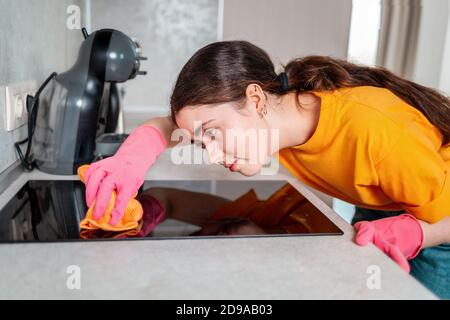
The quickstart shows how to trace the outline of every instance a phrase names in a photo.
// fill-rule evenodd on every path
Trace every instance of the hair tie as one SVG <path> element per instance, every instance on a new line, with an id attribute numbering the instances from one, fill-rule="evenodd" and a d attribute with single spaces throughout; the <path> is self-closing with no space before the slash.
<path id="1" fill-rule="evenodd" d="M 281 87 L 283 92 L 286 92 L 290 90 L 289 84 L 289 80 L 287 74 L 285 72 L 281 72 L 278 77 L 279 77 L 281 83 Z"/>

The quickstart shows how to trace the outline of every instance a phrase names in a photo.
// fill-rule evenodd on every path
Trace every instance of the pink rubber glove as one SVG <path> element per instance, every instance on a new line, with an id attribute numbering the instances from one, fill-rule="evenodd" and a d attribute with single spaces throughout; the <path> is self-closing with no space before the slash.
<path id="1" fill-rule="evenodd" d="M 423 244 L 423 230 L 416 218 L 408 214 L 403 214 L 398 216 L 380 219 L 369 222 L 364 220 L 353 225 L 357 232 L 355 237 L 355 241 L 359 246 L 364 246 L 371 242 L 389 256 L 407 272 L 411 272 L 408 260 L 417 256 L 421 249 Z"/>
<path id="2" fill-rule="evenodd" d="M 143 125 L 132 131 L 132 132 L 122 144 L 114 156 L 99 161 L 91 164 L 85 175 L 86 193 L 86 201 L 89 208 L 96 199 L 93 217 L 97 220 L 102 217 L 108 205 L 113 190 L 117 191 L 117 197 L 109 224 L 114 226 L 122 219 L 125 209 L 129 201 L 138 191 L 139 187 L 143 184 L 146 173 L 159 154 L 163 152 L 167 145 L 166 141 L 160 131 L 156 127 L 149 125 Z"/>

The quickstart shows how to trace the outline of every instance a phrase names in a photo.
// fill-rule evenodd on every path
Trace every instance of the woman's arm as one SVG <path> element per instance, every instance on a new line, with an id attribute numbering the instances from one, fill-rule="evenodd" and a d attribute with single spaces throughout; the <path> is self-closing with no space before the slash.
<path id="1" fill-rule="evenodd" d="M 422 228 L 424 237 L 423 242 L 423 248 L 433 247 L 441 244 L 450 243 L 450 217 L 445 217 L 445 218 L 435 223 L 431 224 L 424 221 L 418 220 Z"/>
<path id="2" fill-rule="evenodd" d="M 164 116 L 166 117 L 161 117 L 153 118 L 142 124 L 143 125 L 151 125 L 157 128 L 161 132 L 165 139 L 167 143 L 167 148 L 173 147 L 182 141 L 172 141 L 171 138 L 172 134 L 174 130 L 179 129 L 173 122 L 171 118 L 168 116 Z"/>

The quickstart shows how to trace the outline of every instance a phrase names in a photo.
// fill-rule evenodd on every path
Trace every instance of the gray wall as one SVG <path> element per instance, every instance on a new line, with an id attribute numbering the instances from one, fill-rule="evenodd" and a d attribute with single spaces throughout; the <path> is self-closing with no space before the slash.
<path id="1" fill-rule="evenodd" d="M 447 23 L 446 30 L 445 45 L 443 55 L 441 71 L 439 83 L 439 89 L 446 93 L 450 97 L 450 4 L 449 2 L 447 13 Z"/>
<path id="2" fill-rule="evenodd" d="M 143 53 L 150 59 L 142 63 L 142 69 L 148 71 L 148 75 L 139 77 L 123 84 L 126 92 L 123 102 L 125 111 L 132 109 L 150 113 L 155 111 L 151 108 L 168 108 L 170 91 L 181 68 L 191 55 L 201 47 L 211 42 L 217 41 L 218 13 L 218 0 L 91 0 L 91 22 L 92 30 L 103 28 L 114 28 L 138 39 L 143 48 Z M 139 118 L 145 122 L 145 114 Z"/>
<path id="3" fill-rule="evenodd" d="M 440 85 L 441 75 L 449 71 L 443 68 L 443 64 L 450 58 L 444 55 L 445 50 L 447 35 L 447 27 L 449 19 L 449 9 L 450 5 L 448 0 L 422 0 L 421 7 L 422 7 L 420 21 L 415 59 L 411 79 L 414 81 L 430 87 L 446 90 L 449 95 L 450 93 L 448 89 Z"/>
<path id="4" fill-rule="evenodd" d="M 74 62 L 82 37 L 80 30 L 68 30 L 66 26 L 67 15 L 66 10 L 69 5 L 74 4 L 79 5 L 82 10 L 84 1 L 80 0 L 0 0 L 0 87 L 12 83 L 34 80 L 40 83 L 53 71 L 60 72 L 65 70 Z M 16 161 L 17 157 L 13 146 L 14 142 L 26 136 L 26 127 L 23 126 L 11 132 L 5 132 L 5 119 L 4 90 L 0 90 L 0 173 Z"/>
<path id="5" fill-rule="evenodd" d="M 239 39 L 248 40 L 261 47 L 269 53 L 276 64 L 287 63 L 290 59 L 312 54 L 330 55 L 346 59 L 351 18 L 352 0 L 346 0 L 276 0 L 224 0 L 224 21 L 223 34 L 224 40 L 230 40 Z"/>

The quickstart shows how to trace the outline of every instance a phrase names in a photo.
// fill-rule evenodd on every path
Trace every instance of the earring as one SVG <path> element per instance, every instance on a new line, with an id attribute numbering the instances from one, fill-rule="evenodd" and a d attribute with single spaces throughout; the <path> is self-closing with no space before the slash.
<path id="1" fill-rule="evenodd" d="M 263 108 L 265 109 L 261 110 L 261 112 L 259 112 L 259 116 L 262 118 L 267 115 L 267 108 Z"/>
<path id="2" fill-rule="evenodd" d="M 265 104 L 263 108 L 262 107 L 260 113 L 259 111 L 259 116 L 262 118 L 267 115 L 268 111 L 267 104 Z"/>

